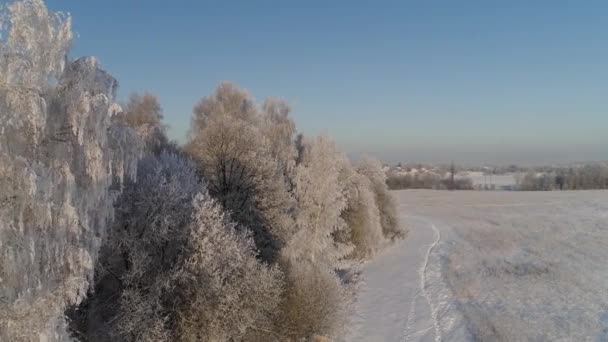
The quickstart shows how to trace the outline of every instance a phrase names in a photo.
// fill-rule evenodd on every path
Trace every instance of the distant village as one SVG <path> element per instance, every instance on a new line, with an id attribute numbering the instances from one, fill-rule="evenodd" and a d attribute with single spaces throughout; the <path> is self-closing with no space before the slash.
<path id="1" fill-rule="evenodd" d="M 516 166 L 512 166 L 508 168 L 500 168 L 484 166 L 482 167 L 459 167 L 450 165 L 405 164 L 399 163 L 396 165 L 384 165 L 383 169 L 387 176 L 387 182 L 391 188 L 397 189 L 414 188 L 449 189 L 453 186 L 455 190 L 515 190 L 517 185 L 517 179 L 520 178 L 523 171 Z M 452 186 L 452 173 L 454 174 L 454 184 Z"/>
<path id="2" fill-rule="evenodd" d="M 525 190 L 529 191 L 546 190 L 570 190 L 593 189 L 608 189 L 608 162 L 590 162 L 567 165 L 561 165 L 530 167 L 521 167 L 516 165 L 504 166 L 460 166 L 452 164 L 441 164 L 435 165 L 416 163 L 399 163 L 395 165 L 384 164 L 383 169 L 387 177 L 387 185 L 392 189 L 426 189 L 449 190 Z"/>

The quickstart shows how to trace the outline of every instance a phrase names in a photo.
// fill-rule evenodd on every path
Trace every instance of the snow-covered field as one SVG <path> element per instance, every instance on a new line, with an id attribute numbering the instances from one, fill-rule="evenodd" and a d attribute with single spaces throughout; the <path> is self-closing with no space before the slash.
<path id="1" fill-rule="evenodd" d="M 363 271 L 361 289 L 345 340 L 358 341 L 608 341 L 608 191 L 546 192 L 499 192 L 406 190 L 397 192 L 402 221 L 410 231 L 410 235 L 366 265 Z"/>

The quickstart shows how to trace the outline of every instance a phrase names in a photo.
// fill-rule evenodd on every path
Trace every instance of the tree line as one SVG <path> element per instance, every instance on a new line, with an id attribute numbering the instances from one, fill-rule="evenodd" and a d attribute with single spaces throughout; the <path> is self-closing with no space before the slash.
<path id="1" fill-rule="evenodd" d="M 602 189 L 608 189 L 608 165 L 598 164 L 589 164 L 579 167 L 543 168 L 542 171 L 532 170 L 517 178 L 517 187 L 519 190 L 532 191 L 565 190 L 579 190 Z"/>
<path id="2" fill-rule="evenodd" d="M 386 182 L 389 189 L 393 190 L 412 189 L 423 189 L 446 190 L 470 190 L 474 189 L 472 180 L 467 177 L 446 177 L 439 173 L 430 172 L 426 173 L 403 174 L 389 173 L 387 176 Z"/>
<path id="3" fill-rule="evenodd" d="M 608 189 L 608 165 L 601 163 L 590 163 L 582 165 L 569 167 L 546 166 L 534 168 L 525 168 L 512 165 L 504 168 L 496 168 L 492 169 L 492 175 L 498 175 L 502 172 L 507 172 L 513 175 L 513 185 L 508 190 L 534 191 L 567 190 L 577 190 Z M 465 177 L 450 177 L 450 172 L 440 170 L 436 172 L 414 173 L 401 174 L 389 171 L 386 180 L 388 188 L 392 190 L 407 189 L 464 190 L 472 190 L 476 188 L 471 178 Z"/>
<path id="4" fill-rule="evenodd" d="M 183 147 L 167 138 L 161 103 L 154 94 L 134 95 L 121 107 L 115 102 L 118 83 L 94 58 L 68 59 L 72 35 L 69 17 L 48 11 L 41 0 L 22 0 L 9 5 L 4 15 L 9 23 L 0 46 L 0 204 L 0 340 L 29 341 L 33 339 L 99 341 L 298 341 L 337 336 L 344 323 L 348 281 L 340 275 L 352 264 L 371 257 L 385 245 L 406 234 L 398 224 L 395 203 L 387 188 L 385 175 L 379 162 L 370 158 L 353 165 L 328 136 L 307 137 L 298 133 L 285 100 L 270 97 L 259 104 L 246 90 L 226 81 L 194 106 L 187 143 Z"/>

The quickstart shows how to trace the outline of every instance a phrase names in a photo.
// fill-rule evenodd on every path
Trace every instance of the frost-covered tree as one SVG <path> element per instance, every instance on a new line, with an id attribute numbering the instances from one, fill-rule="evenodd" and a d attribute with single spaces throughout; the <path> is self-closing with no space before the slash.
<path id="1" fill-rule="evenodd" d="M 270 267 L 258 261 L 253 240 L 238 231 L 225 215 L 220 207 L 208 195 L 200 194 L 195 198 L 195 208 L 190 238 L 192 242 L 187 246 L 188 257 L 184 259 L 174 278 L 174 283 L 179 292 L 178 302 L 184 306 L 179 314 L 177 335 L 182 341 L 250 341 L 254 339 L 267 340 L 274 338 L 271 323 L 277 310 L 283 288 L 282 275 L 276 266 Z"/>
<path id="2" fill-rule="evenodd" d="M 204 98 L 195 106 L 187 151 L 194 157 L 208 182 L 210 194 L 220 202 L 243 227 L 250 227 L 263 260 L 272 262 L 277 261 L 286 276 L 286 286 L 277 318 L 274 325 L 279 340 L 296 340 L 312 338 L 315 334 L 333 335 L 340 322 L 344 291 L 335 270 L 344 267 L 345 257 L 353 255 L 355 240 L 362 252 L 356 257 L 366 257 L 376 250 L 383 239 L 380 218 L 371 181 L 366 177 L 355 172 L 343 154 L 339 152 L 328 137 L 323 136 L 311 141 L 305 141 L 301 135 L 296 136 L 295 125 L 289 116 L 290 108 L 284 101 L 270 98 L 260 107 L 247 92 L 230 83 L 223 82 L 213 95 Z M 352 224 L 352 231 L 346 224 Z"/>
<path id="3" fill-rule="evenodd" d="M 275 128 L 272 123 L 276 121 L 281 125 L 287 120 L 285 112 L 266 116 L 261 115 L 254 101 L 247 92 L 229 83 L 223 82 L 212 96 L 206 97 L 195 107 L 187 151 L 198 163 L 203 175 L 207 179 L 209 191 L 239 224 L 252 230 L 254 240 L 263 260 L 274 261 L 281 246 L 290 235 L 293 225 L 290 213 L 293 206 L 293 201 L 287 189 L 284 167 L 279 161 L 279 154 L 284 154 L 286 149 L 283 145 L 288 137 L 288 130 Z M 271 118 L 262 125 L 263 120 L 267 117 Z M 270 137 L 277 137 L 273 141 Z"/>
<path id="4" fill-rule="evenodd" d="M 375 198 L 380 214 L 381 224 L 384 236 L 392 240 L 393 239 L 404 236 L 405 232 L 399 225 L 396 205 L 394 199 L 390 193 L 386 181 L 386 175 L 382 169 L 382 164 L 377 160 L 366 157 L 362 160 L 357 168 L 357 172 L 367 177 L 370 182 L 372 190 L 375 194 Z"/>
<path id="5" fill-rule="evenodd" d="M 113 202 L 124 176 L 134 176 L 140 145 L 136 135 L 125 126 L 111 124 L 111 118 L 120 108 L 114 103 L 117 81 L 100 68 L 95 58 L 84 58 L 69 62 L 67 55 L 72 36 L 69 17 L 48 11 L 41 0 L 22 0 L 8 5 L 2 15 L 3 30 L 0 45 L 0 341 L 62 340 L 67 336 L 62 315 L 66 306 L 81 301 L 93 276 L 93 268 L 99 247 L 113 216 Z"/>
<path id="6" fill-rule="evenodd" d="M 2 58 L 0 65 L 0 79 L 4 85 L 22 86 L 33 91 L 38 91 L 52 87 L 48 80 L 60 78 L 67 62 L 67 57 L 66 53 L 69 49 L 72 40 L 71 19 L 61 13 L 53 13 L 48 11 L 41 0 L 25 0 L 23 1 L 16 1 L 3 8 L 1 23 L 2 37 L 6 39 L 0 43 Z"/>
<path id="7" fill-rule="evenodd" d="M 259 119 L 259 117 L 255 102 L 248 92 L 238 87 L 230 82 L 221 82 L 213 95 L 205 97 L 194 107 L 193 112 L 190 135 L 192 140 L 199 136 L 201 131 L 205 129 L 210 121 L 214 119 L 221 119 L 227 117 L 232 119 L 247 122 L 253 124 Z"/>
<path id="8" fill-rule="evenodd" d="M 300 160 L 294 171 L 293 186 L 293 195 L 296 200 L 295 221 L 296 231 L 290 238 L 281 253 L 280 265 L 286 274 L 287 284 L 278 320 L 276 325 L 281 335 L 292 340 L 309 339 L 316 334 L 333 335 L 340 323 L 341 319 L 344 291 L 336 274 L 335 270 L 342 267 L 342 260 L 354 250 L 350 241 L 338 241 L 333 236 L 349 229 L 341 215 L 347 205 L 341 173 L 347 162 L 345 156 L 338 152 L 333 142 L 327 136 L 321 136 L 310 142 L 302 140 Z"/>
<path id="9" fill-rule="evenodd" d="M 384 191 L 381 195 L 390 196 L 386 188 L 373 182 L 384 182 L 383 173 L 377 174 L 377 164 L 362 164 L 359 171 L 354 169 L 329 138 L 322 135 L 311 142 L 301 139 L 299 145 L 298 162 L 294 172 L 293 193 L 296 200 L 296 231 L 282 252 L 281 266 L 285 272 L 287 284 L 276 329 L 284 336 L 293 340 L 309 339 L 316 334 L 334 337 L 343 322 L 343 307 L 345 291 L 335 271 L 345 266 L 345 258 L 367 258 L 379 249 L 384 239 L 380 212 L 376 200 L 376 191 Z"/>
<path id="10" fill-rule="evenodd" d="M 296 129 L 295 124 L 289 116 L 291 109 L 284 100 L 276 98 L 268 98 L 264 101 L 262 113 L 262 132 L 268 140 L 271 154 L 278 162 L 286 177 L 291 177 L 296 159 L 296 148 L 295 141 Z"/>
<path id="11" fill-rule="evenodd" d="M 163 117 L 163 111 L 158 98 L 154 95 L 147 93 L 141 95 L 137 93 L 132 93 L 128 101 L 123 107 L 123 111 L 116 115 L 114 120 L 134 129 L 146 145 L 146 150 L 154 152 L 159 152 L 169 144 L 166 134 L 166 126 L 162 123 Z"/>
<path id="12" fill-rule="evenodd" d="M 545 190 L 543 191 L 553 190 L 555 183 L 555 174 L 542 172 L 544 173 L 537 174 L 537 172 L 533 170 L 529 170 L 525 175 L 519 177 L 518 182 L 518 190 L 532 191 Z"/>
<path id="13" fill-rule="evenodd" d="M 297 204 L 296 221 L 296 231 L 289 241 L 285 252 L 287 257 L 293 260 L 308 260 L 332 267 L 338 267 L 340 259 L 352 251 L 352 245 L 336 243 L 333 238 L 334 234 L 347 228 L 345 221 L 341 216 L 342 211 L 346 208 L 346 199 L 344 195 L 344 184 L 340 180 L 340 172 L 346 160 L 345 156 L 337 150 L 335 144 L 326 136 L 320 136 L 305 146 L 302 158 L 295 171 L 293 192 Z"/>
<path id="14" fill-rule="evenodd" d="M 162 127 L 163 111 L 161 106 L 157 97 L 148 93 L 141 95 L 137 93 L 132 93 L 126 105 L 123 106 L 123 112 L 120 116 L 124 116 L 124 120 L 129 126 L 146 130 L 153 128 Z"/>
<path id="15" fill-rule="evenodd" d="M 380 214 L 371 182 L 367 177 L 357 172 L 352 167 L 349 162 L 342 170 L 345 187 L 345 193 L 347 206 L 342 213 L 342 217 L 345 221 L 348 227 L 342 234 L 336 234 L 338 241 L 350 241 L 354 246 L 354 251 L 350 256 L 359 259 L 364 259 L 373 255 L 381 246 L 384 240 Z"/>
<path id="16" fill-rule="evenodd" d="M 271 323 L 279 302 L 282 289 L 282 275 L 276 267 L 268 267 L 257 260 L 253 242 L 245 229 L 237 229 L 218 204 L 207 194 L 205 186 L 200 181 L 193 163 L 178 155 L 162 153 L 158 156 L 147 156 L 140 163 L 137 183 L 129 183 L 117 204 L 115 225 L 104 248 L 98 270 L 98 280 L 94 293 L 83 310 L 88 310 L 85 317 L 80 317 L 78 329 L 90 339 L 101 340 L 116 338 L 127 341 L 245 341 L 271 334 Z"/>

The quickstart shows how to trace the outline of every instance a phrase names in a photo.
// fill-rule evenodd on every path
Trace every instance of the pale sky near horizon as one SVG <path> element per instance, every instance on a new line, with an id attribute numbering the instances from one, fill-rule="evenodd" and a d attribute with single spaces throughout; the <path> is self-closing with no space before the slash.
<path id="1" fill-rule="evenodd" d="M 78 35 L 74 43 L 73 56 L 94 55 L 121 82 L 120 98 L 124 99 L 132 92 L 151 92 L 159 96 L 171 137 L 183 141 L 189 125 L 192 106 L 203 96 L 211 94 L 221 80 L 230 80 L 247 89 L 261 102 L 265 96 L 280 96 L 290 102 L 299 130 L 308 136 L 326 131 L 351 155 L 370 154 L 391 162 L 402 161 L 488 163 L 552 163 L 608 159 L 608 1 L 198 1 L 117 1 L 47 0 L 48 8 L 72 13 L 74 30 Z"/>

